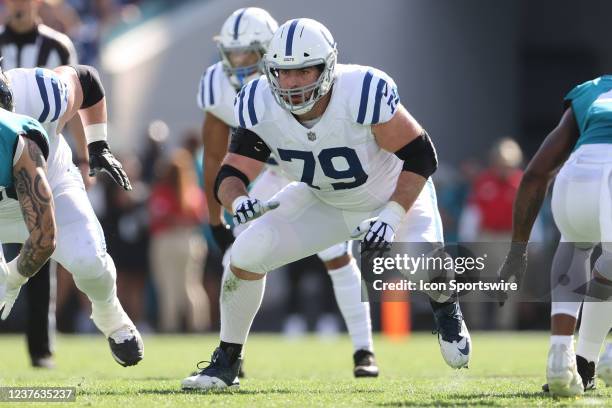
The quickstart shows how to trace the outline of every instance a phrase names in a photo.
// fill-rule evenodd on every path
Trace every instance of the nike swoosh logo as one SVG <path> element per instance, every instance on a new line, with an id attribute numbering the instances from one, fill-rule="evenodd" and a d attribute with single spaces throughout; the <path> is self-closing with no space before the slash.
<path id="1" fill-rule="evenodd" d="M 469 349 L 469 343 L 466 341 L 468 340 L 464 338 L 463 341 L 465 342 L 465 346 L 463 348 L 459 347 L 458 348 L 459 351 L 464 355 L 468 355 L 470 350 Z"/>

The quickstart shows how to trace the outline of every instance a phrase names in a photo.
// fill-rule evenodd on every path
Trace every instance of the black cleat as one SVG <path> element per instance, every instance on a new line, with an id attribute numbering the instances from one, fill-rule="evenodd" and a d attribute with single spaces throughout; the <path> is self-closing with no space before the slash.
<path id="1" fill-rule="evenodd" d="M 121 365 L 124 367 L 135 365 L 143 359 L 144 355 L 144 345 L 141 336 L 135 327 L 126 325 L 117 330 L 110 335 L 108 339 L 109 344 L 113 358 Z"/>
<path id="2" fill-rule="evenodd" d="M 588 362 L 583 356 L 576 355 L 577 370 L 582 380 L 585 391 L 592 390 L 596 389 L 595 374 L 595 362 Z M 544 384 L 542 387 L 542 391 L 546 393 L 550 392 L 548 384 Z"/>
<path id="3" fill-rule="evenodd" d="M 245 373 L 243 368 L 244 364 L 244 359 L 242 359 L 242 363 L 238 372 L 237 378 L 241 379 L 245 378 Z M 199 369 L 197 370 L 192 372 L 191 375 L 192 376 L 199 375 L 197 374 L 201 371 Z"/>
<path id="4" fill-rule="evenodd" d="M 243 359 L 239 358 L 231 365 L 227 354 L 220 348 L 216 348 L 208 365 L 190 376 L 184 379 L 181 384 L 183 390 L 210 390 L 215 389 L 234 388 L 239 387 L 238 373 Z"/>
<path id="5" fill-rule="evenodd" d="M 353 356 L 354 366 L 353 374 L 356 378 L 367 377 L 377 377 L 379 374 L 379 369 L 376 363 L 375 357 L 373 352 L 364 349 L 360 349 L 355 352 Z"/>

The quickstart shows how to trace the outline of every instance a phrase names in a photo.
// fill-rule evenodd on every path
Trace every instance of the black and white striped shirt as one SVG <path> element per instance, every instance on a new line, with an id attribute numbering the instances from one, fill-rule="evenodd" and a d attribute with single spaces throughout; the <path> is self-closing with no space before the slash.
<path id="1" fill-rule="evenodd" d="M 39 67 L 54 68 L 61 65 L 76 64 L 77 60 L 75 48 L 71 40 L 65 35 L 43 24 L 38 24 L 35 28 L 30 31 L 22 33 L 18 33 L 13 30 L 7 25 L 0 26 L 0 55 L 2 58 L 1 65 L 2 69 L 7 70 L 15 68 L 28 68 Z"/>

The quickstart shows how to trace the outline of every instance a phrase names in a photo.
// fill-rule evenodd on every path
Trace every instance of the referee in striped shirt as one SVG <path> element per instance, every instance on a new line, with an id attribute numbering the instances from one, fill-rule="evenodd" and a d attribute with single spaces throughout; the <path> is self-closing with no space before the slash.
<path id="1" fill-rule="evenodd" d="M 77 63 L 75 47 L 67 36 L 48 27 L 41 23 L 38 13 L 39 6 L 42 0 L 5 0 L 7 19 L 4 26 L 0 26 L 0 52 L 2 69 L 42 67 L 48 68 Z M 26 331 L 28 348 L 32 363 L 34 367 L 52 368 L 54 364 L 52 353 L 52 339 L 55 329 L 55 296 L 51 296 L 51 288 L 55 289 L 55 274 L 50 272 L 50 267 L 48 262 L 24 287 L 27 294 L 27 326 Z M 10 248 L 5 247 L 5 251 L 10 254 L 15 255 L 15 245 Z"/>

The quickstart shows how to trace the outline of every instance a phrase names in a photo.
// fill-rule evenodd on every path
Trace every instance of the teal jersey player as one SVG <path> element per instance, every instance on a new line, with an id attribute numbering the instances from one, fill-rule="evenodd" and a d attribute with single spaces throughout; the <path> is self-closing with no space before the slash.
<path id="1" fill-rule="evenodd" d="M 571 104 L 572 109 L 580 132 L 580 136 L 574 148 L 575 151 L 579 146 L 586 144 L 612 144 L 612 75 L 604 75 L 604 76 L 591 80 L 577 86 L 568 93 L 564 99 L 567 104 Z"/>
<path id="2" fill-rule="evenodd" d="M 0 188 L 13 189 L 13 163 L 18 141 L 18 136 L 28 134 L 39 146 L 45 158 L 48 156 L 49 146 L 49 142 L 47 133 L 38 121 L 30 117 L 18 114 L 2 109 L 0 109 Z"/>

